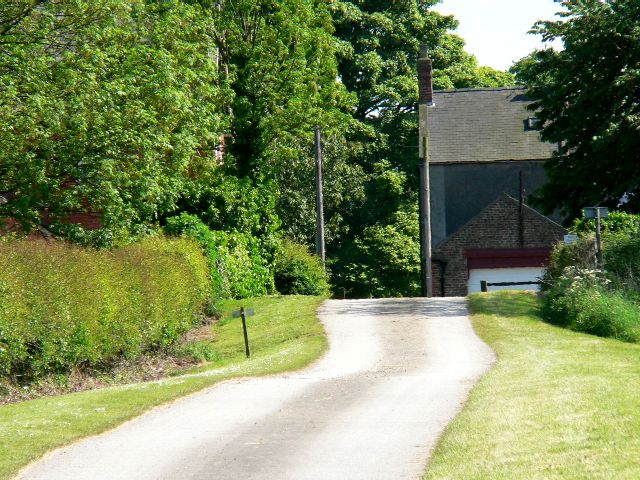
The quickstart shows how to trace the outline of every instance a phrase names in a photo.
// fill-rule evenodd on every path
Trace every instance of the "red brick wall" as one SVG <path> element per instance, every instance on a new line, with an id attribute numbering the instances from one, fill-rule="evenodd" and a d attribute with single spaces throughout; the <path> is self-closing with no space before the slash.
<path id="1" fill-rule="evenodd" d="M 444 295 L 449 296 L 467 296 L 468 266 L 465 251 L 471 249 L 532 249 L 549 248 L 555 243 L 562 240 L 565 233 L 565 229 L 527 206 L 522 209 L 522 240 L 520 232 L 520 206 L 518 201 L 504 194 L 432 251 L 434 259 L 446 262 L 444 270 Z M 434 295 L 442 296 L 441 279 L 442 269 L 439 261 L 433 261 L 433 275 Z"/>

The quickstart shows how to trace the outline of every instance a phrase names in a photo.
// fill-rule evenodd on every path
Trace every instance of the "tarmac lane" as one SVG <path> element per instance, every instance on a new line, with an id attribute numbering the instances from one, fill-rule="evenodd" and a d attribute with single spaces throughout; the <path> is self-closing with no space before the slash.
<path id="1" fill-rule="evenodd" d="M 179 480 L 236 480 L 240 479 L 271 480 L 375 480 L 418 479 L 424 471 L 430 454 L 443 430 L 461 408 L 471 388 L 495 360 L 494 353 L 475 334 L 469 321 L 465 298 L 346 300 L 327 300 L 321 307 L 319 315 L 327 331 L 330 349 L 323 358 L 307 370 L 268 377 L 231 380 L 151 411 L 111 431 L 55 451 L 23 470 L 17 478 L 23 480 L 92 479 Z"/>

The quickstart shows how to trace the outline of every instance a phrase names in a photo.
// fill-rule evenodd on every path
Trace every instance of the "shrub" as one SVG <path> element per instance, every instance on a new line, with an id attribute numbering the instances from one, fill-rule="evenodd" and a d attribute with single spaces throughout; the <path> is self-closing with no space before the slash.
<path id="1" fill-rule="evenodd" d="M 614 288 L 627 291 L 640 289 L 640 237 L 621 232 L 607 234 L 603 239 L 603 248 L 604 266 L 607 276 L 613 283 Z M 565 269 L 572 266 L 581 269 L 588 269 L 594 267 L 595 251 L 595 243 L 593 238 L 587 237 L 581 237 L 578 241 L 570 245 L 560 243 L 555 246 L 551 255 L 550 261 L 543 278 L 543 290 L 548 290 L 562 276 Z"/>
<path id="2" fill-rule="evenodd" d="M 53 372 L 66 372 L 77 366 L 102 366 L 123 357 L 135 357 L 145 351 L 166 347 L 174 342 L 199 319 L 207 296 L 208 284 L 206 260 L 196 245 L 185 239 L 168 240 L 157 236 L 137 244 L 110 251 L 100 251 L 59 243 L 25 240 L 0 243 L 0 376 L 9 377 L 16 381 L 28 381 Z"/>
<path id="3" fill-rule="evenodd" d="M 595 255 L 593 238 L 581 237 L 579 241 L 571 245 L 557 245 L 552 253 L 550 263 L 543 278 L 543 288 L 546 292 L 543 307 L 543 316 L 547 321 L 579 331 L 634 342 L 640 342 L 640 239 L 637 235 L 640 216 L 624 214 L 611 214 L 604 229 L 603 240 L 604 272 L 596 272 L 589 269 Z M 585 221 L 577 221 L 573 227 L 583 235 L 591 226 Z"/>
<path id="4" fill-rule="evenodd" d="M 329 291 L 329 287 L 327 275 L 318 257 L 310 252 L 306 246 L 298 244 L 290 240 L 284 240 L 282 250 L 276 259 L 274 276 L 276 289 L 282 294 L 301 295 L 327 295 Z"/>
<path id="5" fill-rule="evenodd" d="M 571 329 L 604 337 L 616 338 L 623 341 L 634 342 L 640 342 L 640 307 L 619 293 L 609 292 L 600 288 L 597 295 L 591 295 L 588 301 L 583 302 L 583 307 L 580 311 Z"/>
<path id="6" fill-rule="evenodd" d="M 618 289 L 630 291 L 637 291 L 640 287 L 640 237 L 630 237 L 623 235 L 613 235 L 607 237 L 603 247 L 604 265 L 609 277 Z"/>
<path id="7" fill-rule="evenodd" d="M 354 240 L 353 244 L 344 249 L 343 255 L 348 259 L 342 272 L 336 272 L 344 289 L 342 293 L 349 292 L 349 296 L 353 298 L 419 296 L 421 291 L 419 214 L 415 205 L 406 205 L 406 209 L 395 211 L 388 222 L 381 222 L 366 227 Z"/>
<path id="8" fill-rule="evenodd" d="M 197 241 L 208 258 L 210 267 L 211 293 L 214 298 L 242 298 L 265 295 L 273 290 L 273 277 L 265 259 L 261 255 L 258 239 L 249 235 L 233 232 L 213 231 L 196 216 L 184 213 L 168 219 L 164 230 L 171 235 L 184 235 Z"/>
<path id="9" fill-rule="evenodd" d="M 551 288 L 565 274 L 565 270 L 570 267 L 586 270 L 593 268 L 595 256 L 595 244 L 592 238 L 580 238 L 578 241 L 572 244 L 557 243 L 554 247 L 551 254 L 549 263 L 542 277 L 542 290 L 545 291 Z"/>
<path id="10" fill-rule="evenodd" d="M 640 215 L 636 214 L 631 214 L 623 212 L 610 212 L 607 218 L 601 219 L 601 229 L 602 233 L 605 237 L 611 234 L 621 235 L 636 237 L 640 235 Z M 574 222 L 570 230 L 579 235 L 584 236 L 595 235 L 596 227 L 596 221 L 593 219 L 578 218 Z"/>
<path id="11" fill-rule="evenodd" d="M 616 338 L 624 341 L 635 342 L 640 341 L 640 309 L 638 305 L 618 292 L 612 292 L 607 289 L 609 282 L 601 273 L 590 270 L 583 270 L 572 267 L 568 267 L 545 296 L 542 310 L 543 318 L 548 322 L 574 330 L 599 336 Z"/>

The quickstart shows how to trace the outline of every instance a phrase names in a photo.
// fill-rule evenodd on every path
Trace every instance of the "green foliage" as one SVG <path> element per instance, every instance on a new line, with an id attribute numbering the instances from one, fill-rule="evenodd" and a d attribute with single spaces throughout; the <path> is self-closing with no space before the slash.
<path id="1" fill-rule="evenodd" d="M 349 120 L 348 114 L 340 112 L 349 108 L 351 102 L 338 79 L 335 56 L 336 41 L 331 35 L 332 25 L 325 1 L 283 0 L 276 2 L 264 0 L 224 1 L 218 2 L 200 1 L 212 23 L 211 40 L 219 50 L 221 64 L 229 71 L 228 80 L 233 92 L 231 126 L 233 140 L 229 149 L 232 156 L 224 161 L 232 163 L 237 175 L 263 179 L 272 178 L 273 170 L 284 166 L 288 147 L 299 138 L 310 138 L 316 125 L 341 129 Z"/>
<path id="2" fill-rule="evenodd" d="M 494 86 L 514 83 L 510 74 L 478 66 L 476 59 L 464 51 L 464 41 L 449 31 L 457 26 L 454 19 L 429 10 L 436 0 L 366 1 L 282 0 L 187 0 L 157 1 L 135 0 L 14 1 L 0 5 L 0 220 L 16 219 L 27 232 L 41 225 L 73 243 L 103 247 L 126 245 L 155 232 L 167 219 L 185 212 L 197 216 L 210 228 L 217 249 L 212 276 L 215 295 L 247 296 L 273 291 L 269 267 L 275 261 L 282 232 L 301 243 L 311 243 L 314 233 L 312 136 L 315 126 L 322 127 L 325 152 L 325 206 L 329 257 L 334 257 L 338 279 L 354 278 L 349 265 L 367 264 L 380 283 L 392 284 L 381 269 L 387 262 L 401 268 L 393 258 L 372 263 L 360 258 L 368 249 L 367 244 L 381 244 L 383 236 L 409 238 L 396 219 L 416 195 L 416 112 L 417 88 L 415 65 L 419 42 L 428 41 L 434 61 L 435 88 Z M 99 215 L 102 227 L 93 232 L 74 223 L 78 212 Z M 387 291 L 377 286 L 359 289 L 366 296 Z M 390 255 L 390 247 L 369 250 Z"/>
<path id="3" fill-rule="evenodd" d="M 640 341 L 640 240 L 635 233 L 635 223 L 627 216 L 614 216 L 603 240 L 604 272 L 589 270 L 594 266 L 595 249 L 593 237 L 583 237 L 571 245 L 558 244 L 552 253 L 550 263 L 544 275 L 544 299 L 543 316 L 547 321 L 579 331 L 635 342 Z M 588 231 L 584 222 L 575 222 L 580 232 Z"/>
<path id="4" fill-rule="evenodd" d="M 416 209 L 409 205 L 393 214 L 390 224 L 375 224 L 364 229 L 362 234 L 355 239 L 352 252 L 348 252 L 349 263 L 335 275 L 340 281 L 340 287 L 344 288 L 346 295 L 353 297 L 385 297 L 418 296 L 421 290 L 420 277 L 419 221 Z M 336 287 L 336 294 L 341 295 L 341 289 Z"/>
<path id="5" fill-rule="evenodd" d="M 310 252 L 308 248 L 304 245 L 298 244 L 290 240 L 284 240 L 281 252 L 277 258 L 274 270 L 276 288 L 281 294 L 290 295 L 327 295 L 329 291 L 328 277 L 318 257 Z"/>
<path id="6" fill-rule="evenodd" d="M 209 260 L 211 291 L 213 298 L 242 298 L 264 295 L 273 291 L 273 275 L 261 253 L 258 239 L 254 237 L 244 234 L 210 230 L 198 217 L 184 213 L 179 216 L 169 218 L 165 227 L 167 233 L 175 235 L 183 234 L 198 242 Z"/>
<path id="7" fill-rule="evenodd" d="M 27 241 L 0 242 L 0 370 L 0 376 L 9 377 L 17 381 L 27 381 L 52 372 L 66 372 L 77 366 L 101 366 L 123 357 L 135 357 L 145 351 L 169 346 L 199 320 L 208 291 L 207 264 L 198 247 L 189 241 L 151 238 L 139 244 L 107 252 L 69 246 L 64 244 Z"/>
<path id="8" fill-rule="evenodd" d="M 547 290 L 557 283 L 564 273 L 566 268 L 571 267 L 587 270 L 591 268 L 595 267 L 595 243 L 593 239 L 589 237 L 578 238 L 578 241 L 572 244 L 557 243 L 553 248 L 550 258 L 549 264 L 545 270 L 542 280 L 542 291 Z"/>
<path id="9" fill-rule="evenodd" d="M 456 88 L 482 86 L 494 86 L 498 83 L 513 84 L 513 78 L 510 73 L 493 71 L 488 67 L 479 68 L 474 56 L 464 51 L 464 41 L 459 37 L 450 33 L 458 24 L 452 16 L 443 16 L 429 9 L 436 1 L 403 0 L 391 3 L 374 0 L 332 2 L 332 12 L 336 28 L 336 36 L 343 41 L 339 54 L 341 78 L 349 91 L 357 94 L 356 118 L 365 119 L 375 112 L 385 112 L 390 109 L 396 113 L 412 111 L 417 99 L 417 82 L 415 67 L 420 43 L 426 42 L 430 47 L 434 65 L 434 88 Z"/>
<path id="10" fill-rule="evenodd" d="M 621 234 L 627 236 L 640 236 L 640 215 L 615 211 L 617 212 L 610 212 L 607 218 L 601 219 L 601 231 L 604 237 L 610 234 Z M 578 218 L 574 220 L 570 230 L 579 235 L 594 235 L 596 230 L 596 222 L 594 219 Z"/>
<path id="11" fill-rule="evenodd" d="M 640 306 L 621 293 L 611 291 L 605 287 L 608 281 L 601 278 L 595 271 L 581 270 L 569 267 L 546 295 L 544 305 L 542 310 L 543 316 L 547 321 L 578 331 L 605 337 L 610 337 L 629 342 L 640 342 Z"/>
<path id="12" fill-rule="evenodd" d="M 340 216 L 329 214 L 333 224 L 329 232 L 328 254 L 332 261 L 333 282 L 339 295 L 345 290 L 348 295 L 365 297 L 416 295 L 420 290 L 418 224 L 416 209 L 418 188 L 417 153 L 417 105 L 418 89 L 415 69 L 420 43 L 428 43 L 434 67 L 434 87 L 438 89 L 512 85 L 514 80 L 511 74 L 479 66 L 475 57 L 464 51 L 464 40 L 450 32 L 457 26 L 456 19 L 431 11 L 435 1 L 402 0 L 394 2 L 365 0 L 336 2 L 330 4 L 335 26 L 335 36 L 341 41 L 338 56 L 340 78 L 349 91 L 358 96 L 353 116 L 361 123 L 346 133 L 346 142 L 353 151 L 347 156 L 347 163 L 358 167 L 348 170 L 352 177 L 344 190 L 336 189 L 336 193 L 346 192 L 340 207 Z M 415 219 L 415 226 L 408 226 L 408 218 Z"/>
<path id="13" fill-rule="evenodd" d="M 534 30 L 545 40 L 561 39 L 565 47 L 560 52 L 549 48 L 535 52 L 520 62 L 515 69 L 519 79 L 529 86 L 529 95 L 537 101 L 531 107 L 540 109 L 536 114 L 543 126 L 541 134 L 544 140 L 561 145 L 561 152 L 550 161 L 547 168 L 549 181 L 537 196 L 537 202 L 548 211 L 559 208 L 570 217 L 579 216 L 582 206 L 601 205 L 616 208 L 624 198 L 623 210 L 634 212 L 640 211 L 639 180 L 637 166 L 640 156 L 640 105 L 638 97 L 640 50 L 640 3 L 636 0 L 599 1 L 595 0 L 563 1 L 563 20 L 539 22 Z"/>
<path id="14" fill-rule="evenodd" d="M 623 292 L 629 297 L 639 298 L 640 286 L 640 216 L 619 212 L 611 212 L 609 217 L 601 220 L 603 256 L 606 275 L 611 282 L 611 288 Z M 594 238 L 595 224 L 594 220 L 578 219 L 573 223 L 572 230 L 580 236 L 578 241 L 571 245 L 557 244 L 552 253 L 549 265 L 545 274 L 545 285 L 550 286 L 554 285 L 563 274 L 566 267 L 576 267 L 582 269 L 593 268 L 595 256 L 595 242 Z"/>
<path id="15" fill-rule="evenodd" d="M 339 242 L 348 232 L 351 227 L 345 219 L 356 216 L 357 211 L 362 214 L 361 208 L 366 198 L 365 183 L 367 177 L 362 167 L 353 161 L 353 157 L 362 152 L 362 145 L 347 141 L 344 136 L 323 133 L 322 142 L 323 172 L 323 205 L 325 221 L 325 239 L 328 245 Z M 278 217 L 282 220 L 283 233 L 296 242 L 310 245 L 314 243 L 316 234 L 315 171 L 315 162 L 312 143 L 304 140 L 297 150 L 300 154 L 289 159 L 286 168 L 278 171 L 279 192 L 277 204 Z"/>
<path id="16" fill-rule="evenodd" d="M 66 218 L 72 212 L 96 212 L 100 214 L 105 235 L 97 234 L 102 241 L 156 220 L 158 216 L 175 209 L 176 203 L 195 178 L 203 178 L 216 165 L 212 154 L 225 121 L 220 104 L 230 93 L 218 77 L 218 70 L 208 42 L 208 25 L 196 8 L 177 3 L 118 0 L 59 2 L 38 2 L 18 0 L 14 13 L 0 10 L 0 22 L 10 24 L 10 30 L 0 28 L 3 47 L 0 51 L 0 189 L 8 201 L 0 204 L 0 217 L 14 217 L 28 230 L 42 222 L 49 224 L 56 233 L 77 238 L 83 237 L 77 226 L 69 227 Z"/>
<path id="17" fill-rule="evenodd" d="M 221 170 L 211 177 L 209 184 L 191 193 L 180 202 L 180 209 L 197 216 L 213 231 L 238 232 L 256 238 L 259 243 L 254 247 L 259 249 L 261 255 L 268 264 L 272 263 L 279 247 L 281 223 L 276 210 L 276 203 L 279 196 L 275 182 L 263 180 L 259 181 L 246 177 L 240 178 Z"/>
<path id="18" fill-rule="evenodd" d="M 627 236 L 619 234 L 608 236 L 605 240 L 603 248 L 604 263 L 607 274 L 612 283 L 615 288 L 640 301 L 640 239 L 637 235 Z"/>

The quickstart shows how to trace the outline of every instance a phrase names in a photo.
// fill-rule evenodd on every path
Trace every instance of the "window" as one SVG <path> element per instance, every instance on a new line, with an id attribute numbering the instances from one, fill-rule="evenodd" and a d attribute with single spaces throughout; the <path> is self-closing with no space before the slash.
<path id="1" fill-rule="evenodd" d="M 535 117 L 528 117 L 528 118 L 524 120 L 524 127 L 525 131 L 537 130 L 541 130 L 539 119 Z"/>

